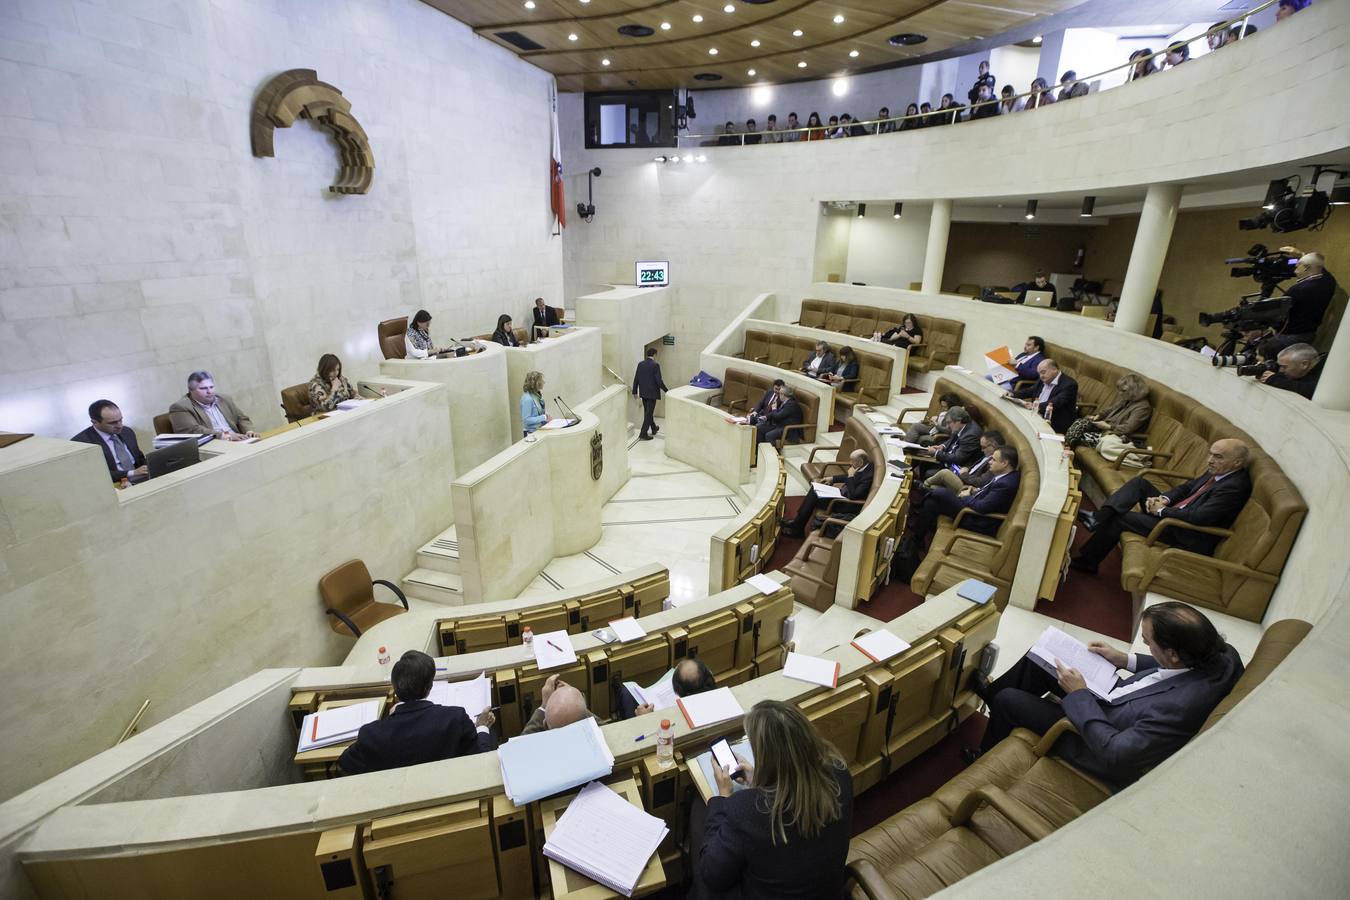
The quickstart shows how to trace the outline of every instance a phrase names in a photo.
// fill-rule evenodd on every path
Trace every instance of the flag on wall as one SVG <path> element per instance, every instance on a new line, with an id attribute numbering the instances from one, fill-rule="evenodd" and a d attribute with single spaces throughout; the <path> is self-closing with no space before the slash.
<path id="1" fill-rule="evenodd" d="M 550 168 L 550 197 L 551 207 L 560 229 L 566 226 L 566 210 L 562 172 L 559 130 L 558 122 L 556 86 L 551 90 L 551 130 L 552 136 Z"/>

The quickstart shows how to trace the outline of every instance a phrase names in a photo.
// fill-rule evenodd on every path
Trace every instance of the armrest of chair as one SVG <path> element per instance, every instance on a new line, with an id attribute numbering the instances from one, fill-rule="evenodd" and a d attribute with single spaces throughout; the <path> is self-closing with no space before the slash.
<path id="1" fill-rule="evenodd" d="M 1020 379 L 1015 380 L 1011 389 L 1011 393 L 1015 393 L 1025 386 L 1029 386 L 1039 383 L 1037 379 Z"/>
<path id="2" fill-rule="evenodd" d="M 833 517 L 837 505 L 850 504 L 856 507 L 854 514 L 861 509 L 867 500 L 857 500 L 841 497 L 830 499 L 825 506 L 826 518 Z M 842 512 L 850 512 L 847 508 Z"/>
<path id="3" fill-rule="evenodd" d="M 727 409 L 730 410 L 741 409 L 746 408 L 748 402 L 748 398 L 742 398 L 744 399 L 733 401 L 727 405 Z"/>
<path id="4" fill-rule="evenodd" d="M 821 452 L 834 453 L 838 453 L 838 448 L 827 447 L 823 446 L 818 446 L 813 448 L 808 457 L 807 464 L 814 463 L 817 454 Z M 840 465 L 847 469 L 847 464 L 837 460 L 832 460 L 824 465 Z"/>
<path id="5" fill-rule="evenodd" d="M 1048 755 L 1056 741 L 1065 733 L 1077 733 L 1076 729 L 1070 720 L 1066 717 L 1054 723 L 1051 727 L 1041 738 L 1034 747 L 1034 753 L 1039 757 L 1044 757 Z"/>
<path id="6" fill-rule="evenodd" d="M 974 543 L 986 545 L 995 548 L 1002 548 L 1003 542 L 991 537 L 983 535 L 967 530 L 963 530 L 960 534 L 955 536 L 955 539 L 964 540 L 968 540 Z"/>
<path id="7" fill-rule="evenodd" d="M 326 608 L 324 613 L 337 617 L 351 632 L 354 636 L 358 637 L 362 635 L 361 629 L 347 616 L 338 610 L 331 608 Z"/>
<path id="8" fill-rule="evenodd" d="M 1170 459 L 1173 454 L 1162 451 L 1155 451 L 1143 448 L 1126 448 L 1117 459 L 1113 462 L 1113 468 L 1119 470 L 1126 459 L 1132 457 L 1137 457 L 1141 459 L 1156 459 L 1161 460 Z"/>
<path id="9" fill-rule="evenodd" d="M 1174 470 L 1147 467 L 1140 471 L 1140 475 L 1156 475 L 1162 480 L 1179 484 L 1194 477 L 1192 473 L 1183 472 Z"/>
<path id="10" fill-rule="evenodd" d="M 768 354 L 761 356 L 757 356 L 750 358 L 754 361 L 761 362 L 766 362 L 769 358 Z"/>
<path id="11" fill-rule="evenodd" d="M 1233 534 L 1232 530 L 1216 527 L 1195 525 L 1174 517 L 1162 517 L 1152 529 L 1146 538 L 1145 545 L 1152 547 L 1162 536 L 1164 531 L 1170 527 L 1185 530 L 1222 537 L 1229 537 Z"/>
<path id="12" fill-rule="evenodd" d="M 969 507 L 959 510 L 953 522 L 954 527 L 959 527 L 962 520 L 967 513 L 973 516 L 979 516 L 1001 520 L 1006 520 L 1007 514 L 989 513 L 980 513 L 972 511 Z"/>
<path id="13" fill-rule="evenodd" d="M 1193 563 L 1272 585 L 1278 584 L 1279 576 L 1265 573 L 1240 564 L 1168 546 L 1148 562 L 1140 582 L 1139 591 L 1146 591 L 1156 577 L 1162 566 L 1170 559 L 1183 559 Z"/>
<path id="14" fill-rule="evenodd" d="M 1099 404 L 1095 403 L 1079 401 L 1077 405 L 1081 415 L 1085 415 L 1090 411 L 1095 410 L 1099 408 Z"/>
<path id="15" fill-rule="evenodd" d="M 818 550 L 823 550 L 828 553 L 833 551 L 833 539 L 820 538 L 806 542 L 804 546 L 803 561 L 809 561 L 813 551 Z"/>
<path id="16" fill-rule="evenodd" d="M 869 859 L 857 859 L 846 864 L 846 884 L 850 881 L 858 887 L 869 900 L 900 900 L 899 896 L 893 892 L 876 867 Z"/>
<path id="17" fill-rule="evenodd" d="M 1053 832 L 1054 828 L 1040 816 L 1001 788 L 993 785 L 973 789 L 967 794 L 949 820 L 953 828 L 967 824 L 974 813 L 982 803 L 988 804 L 1033 841 L 1038 841 Z"/>
<path id="18" fill-rule="evenodd" d="M 391 582 L 381 579 L 374 579 L 371 585 L 382 585 L 393 591 L 400 601 L 405 609 L 409 609 L 408 601 L 403 591 Z"/>
<path id="19" fill-rule="evenodd" d="M 720 407 L 718 402 L 724 395 L 724 391 L 719 391 L 709 396 L 707 403 L 709 406 Z"/>
<path id="20" fill-rule="evenodd" d="M 816 424 L 812 423 L 811 424 L 801 423 L 803 424 L 789 425 L 784 428 L 776 445 L 777 449 L 781 450 L 786 441 L 788 434 L 797 431 L 803 432 L 804 435 L 809 430 L 811 434 L 809 439 L 814 441 Z"/>

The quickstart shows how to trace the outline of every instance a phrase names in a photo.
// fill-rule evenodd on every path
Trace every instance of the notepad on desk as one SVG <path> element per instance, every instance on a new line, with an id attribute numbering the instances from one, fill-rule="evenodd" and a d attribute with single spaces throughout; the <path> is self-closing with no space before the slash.
<path id="1" fill-rule="evenodd" d="M 966 579 L 957 586 L 958 596 L 977 604 L 984 604 L 995 594 L 997 589 L 993 586 L 976 579 Z"/>
<path id="2" fill-rule="evenodd" d="M 769 596 L 775 594 L 784 586 L 765 574 L 757 574 L 746 579 L 744 583 L 757 589 L 762 595 Z"/>
<path id="3" fill-rule="evenodd" d="M 594 717 L 589 717 L 567 726 L 512 738 L 498 748 L 504 790 L 515 805 L 520 806 L 610 774 L 614 765 L 614 759 Z"/>
<path id="4" fill-rule="evenodd" d="M 543 847 L 544 855 L 625 896 L 631 897 L 649 861 L 669 831 L 662 820 L 643 811 L 603 784 L 593 781 L 586 785 L 567 806 Z"/>
<path id="5" fill-rule="evenodd" d="M 578 662 L 577 656 L 567 632 L 562 630 L 534 635 L 532 645 L 538 669 L 542 671 Z"/>
<path id="6" fill-rule="evenodd" d="M 647 631 L 632 616 L 608 623 L 610 628 L 620 642 L 627 642 L 641 639 L 647 636 Z"/>
<path id="7" fill-rule="evenodd" d="M 483 672 L 478 677 L 470 680 L 453 682 L 445 681 L 435 681 L 427 699 L 439 705 L 461 707 L 470 719 L 475 719 L 485 710 L 491 708 L 491 678 Z"/>
<path id="8" fill-rule="evenodd" d="M 559 418 L 550 420 L 540 426 L 540 430 L 556 430 L 565 428 L 575 424 L 580 420 L 572 419 Z"/>
<path id="9" fill-rule="evenodd" d="M 851 642 L 853 646 L 875 662 L 882 662 L 909 649 L 911 645 L 889 631 L 884 629 L 879 629 L 856 638 Z"/>
<path id="10" fill-rule="evenodd" d="M 782 670 L 783 676 L 831 688 L 836 687 L 841 664 L 835 661 L 789 651 Z"/>
<path id="11" fill-rule="evenodd" d="M 302 722 L 297 753 L 354 740 L 361 727 L 379 719 L 381 702 L 377 699 L 367 702 L 332 708 L 306 715 Z"/>
<path id="12" fill-rule="evenodd" d="M 1104 658 L 1091 651 L 1086 644 L 1053 626 L 1048 626 L 1028 652 L 1030 659 L 1050 674 L 1057 677 L 1056 660 L 1066 667 L 1078 670 L 1083 676 L 1088 689 L 1104 700 L 1115 687 L 1118 677 L 1116 667 Z"/>
<path id="13" fill-rule="evenodd" d="M 710 691 L 677 699 L 677 704 L 690 728 L 697 728 L 740 717 L 744 714 L 744 710 L 729 688 L 724 687 Z"/>

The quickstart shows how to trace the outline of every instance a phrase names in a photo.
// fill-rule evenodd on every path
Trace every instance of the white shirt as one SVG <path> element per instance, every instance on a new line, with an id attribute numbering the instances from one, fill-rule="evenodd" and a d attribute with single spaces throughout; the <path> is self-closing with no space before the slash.
<path id="1" fill-rule="evenodd" d="M 1060 379 L 1062 373 L 1057 375 L 1050 383 L 1044 383 L 1038 398 L 1038 404 L 1042 404 L 1046 403 L 1054 387 Z"/>
<path id="2" fill-rule="evenodd" d="M 131 452 L 129 447 L 115 435 L 95 429 L 108 446 L 114 460 L 119 467 L 123 466 L 124 460 L 118 457 L 118 447 L 120 446 L 131 464 L 125 467 L 128 472 L 135 468 L 134 456 Z"/>
<path id="3" fill-rule="evenodd" d="M 1127 685 L 1115 687 L 1108 695 L 1107 700 L 1112 701 L 1118 700 L 1142 689 L 1158 683 L 1171 677 L 1192 671 L 1188 668 L 1180 668 L 1170 669 L 1159 666 L 1147 675 Z M 1136 653 L 1129 653 L 1127 659 L 1126 668 L 1131 672 L 1135 672 L 1137 668 L 1137 657 Z"/>
<path id="4" fill-rule="evenodd" d="M 417 348 L 405 335 L 405 350 L 407 357 L 412 358 L 423 359 L 427 358 L 431 355 L 428 351 Z"/>
<path id="5" fill-rule="evenodd" d="M 813 356 L 809 362 L 808 367 L 811 372 L 819 372 L 819 367 L 823 359 L 823 356 Z"/>

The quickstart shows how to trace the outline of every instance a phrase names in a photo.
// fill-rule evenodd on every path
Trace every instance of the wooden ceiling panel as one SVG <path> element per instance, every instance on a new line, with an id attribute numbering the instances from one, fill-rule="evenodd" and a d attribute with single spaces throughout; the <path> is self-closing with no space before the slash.
<path id="1" fill-rule="evenodd" d="M 524 0 L 423 0 L 430 5 L 473 27 L 476 33 L 507 48 L 556 76 L 561 91 L 632 88 L 709 87 L 693 77 L 703 71 L 722 75 L 716 86 L 738 86 L 826 77 L 891 65 L 1005 31 L 1074 6 L 1082 0 L 1005 0 L 997 5 L 973 0 L 775 0 L 766 4 L 731 0 L 532 0 L 534 9 L 526 9 Z M 891 47 L 887 39 L 898 32 L 916 32 L 929 37 L 922 45 Z M 646 25 L 655 31 L 649 38 L 630 38 L 616 31 L 624 24 Z M 512 31 L 541 46 L 539 50 L 522 50 L 497 35 Z"/>

